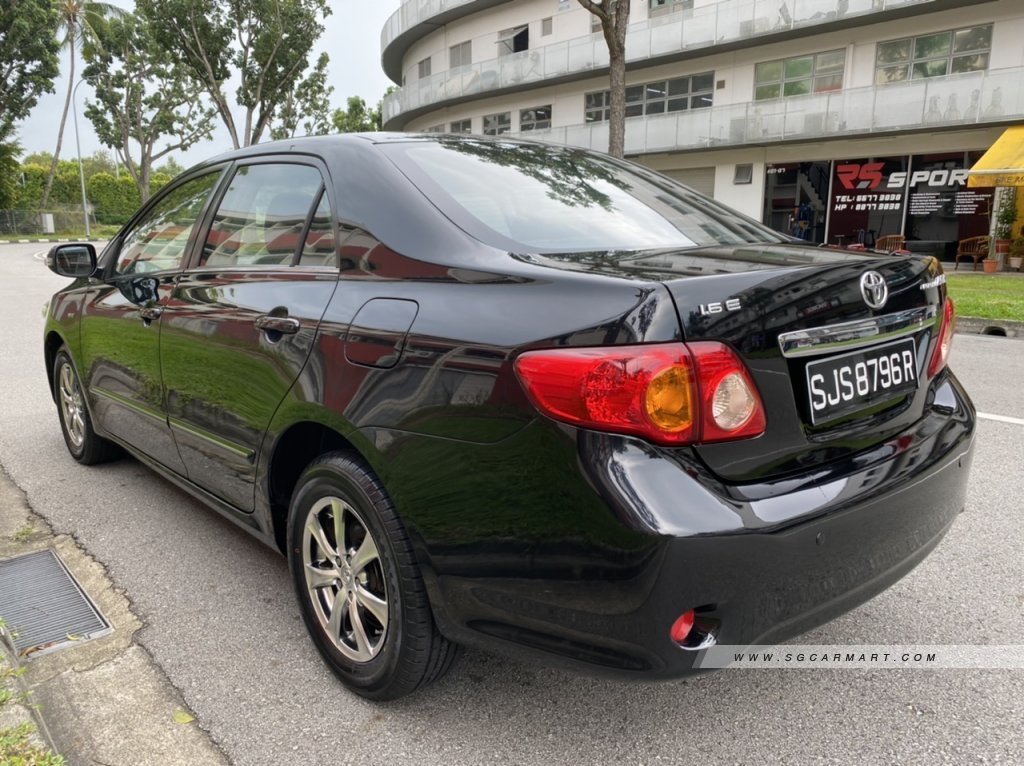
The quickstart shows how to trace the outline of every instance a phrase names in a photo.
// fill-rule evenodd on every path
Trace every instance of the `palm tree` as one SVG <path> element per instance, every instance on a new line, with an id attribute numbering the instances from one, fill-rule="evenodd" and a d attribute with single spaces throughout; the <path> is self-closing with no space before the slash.
<path id="1" fill-rule="evenodd" d="M 59 126 L 57 141 L 41 202 L 41 208 L 47 205 L 58 164 L 66 121 L 71 102 L 75 80 L 76 60 L 79 49 L 97 43 L 97 28 L 110 18 L 123 16 L 125 12 L 112 4 L 95 0 L 59 0 L 60 24 L 58 34 L 63 37 L 61 45 L 69 50 L 70 67 L 67 93 Z"/>

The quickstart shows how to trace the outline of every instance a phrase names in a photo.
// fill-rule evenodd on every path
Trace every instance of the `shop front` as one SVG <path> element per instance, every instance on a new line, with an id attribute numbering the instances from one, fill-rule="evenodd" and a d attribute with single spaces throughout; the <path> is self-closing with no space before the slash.
<path id="1" fill-rule="evenodd" d="M 841 159 L 829 161 L 769 165 L 767 169 L 764 220 L 775 229 L 811 242 L 843 247 L 858 246 L 933 254 L 944 260 L 953 261 L 960 240 L 989 234 L 994 190 L 990 187 L 967 188 L 968 171 L 981 156 L 981 151 Z"/>

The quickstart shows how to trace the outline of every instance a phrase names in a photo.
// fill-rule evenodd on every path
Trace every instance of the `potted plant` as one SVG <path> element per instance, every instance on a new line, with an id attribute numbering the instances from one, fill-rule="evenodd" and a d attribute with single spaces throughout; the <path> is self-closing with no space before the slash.
<path id="1" fill-rule="evenodd" d="M 1004 189 L 1000 199 L 994 230 L 995 237 L 994 252 L 996 258 L 1000 260 L 1008 252 L 1014 226 L 1017 220 L 1016 189 Z"/>
<path id="2" fill-rule="evenodd" d="M 1023 228 L 1021 234 L 1009 244 L 1009 264 L 1012 270 L 1020 270 L 1024 259 L 1024 230 Z"/>

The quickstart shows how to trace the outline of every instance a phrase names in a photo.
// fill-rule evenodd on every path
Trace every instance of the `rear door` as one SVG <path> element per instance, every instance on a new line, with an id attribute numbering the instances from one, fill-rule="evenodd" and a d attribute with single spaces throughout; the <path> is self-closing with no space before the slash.
<path id="1" fill-rule="evenodd" d="M 338 272 L 326 168 L 314 159 L 283 159 L 263 158 L 238 165 L 215 208 L 197 261 L 180 276 L 164 313 L 160 355 L 170 425 L 190 480 L 240 509 L 253 509 L 257 451 L 272 416 L 307 360 L 321 319 L 336 286 Z"/>

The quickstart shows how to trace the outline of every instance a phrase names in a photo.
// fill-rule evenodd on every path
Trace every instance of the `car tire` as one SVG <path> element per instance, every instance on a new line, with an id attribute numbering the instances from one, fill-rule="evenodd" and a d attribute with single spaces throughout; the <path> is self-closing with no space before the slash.
<path id="1" fill-rule="evenodd" d="M 97 435 L 93 427 L 78 374 L 66 349 L 62 347 L 56 355 L 53 370 L 53 387 L 62 432 L 67 449 L 75 460 L 84 465 L 92 465 L 113 460 L 121 454 L 119 448 L 111 442 Z"/>
<path id="2" fill-rule="evenodd" d="M 381 482 L 356 455 L 336 451 L 320 457 L 309 466 L 300 478 L 289 509 L 289 564 L 302 615 L 310 635 L 327 664 L 349 689 L 372 700 L 389 700 L 404 696 L 442 676 L 450 667 L 459 649 L 438 632 L 409 538 Z"/>

